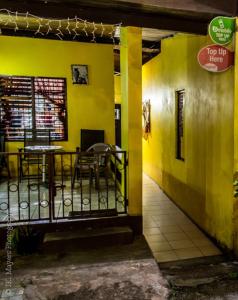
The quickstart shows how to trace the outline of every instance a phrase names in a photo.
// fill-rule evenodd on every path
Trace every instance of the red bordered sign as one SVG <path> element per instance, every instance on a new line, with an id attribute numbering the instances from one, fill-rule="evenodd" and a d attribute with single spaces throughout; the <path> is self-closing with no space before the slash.
<path id="1" fill-rule="evenodd" d="M 233 52 L 226 48 L 220 45 L 208 45 L 200 50 L 197 57 L 200 66 L 208 71 L 213 72 L 222 72 L 228 69 L 232 66 L 234 65 L 234 52 Z"/>

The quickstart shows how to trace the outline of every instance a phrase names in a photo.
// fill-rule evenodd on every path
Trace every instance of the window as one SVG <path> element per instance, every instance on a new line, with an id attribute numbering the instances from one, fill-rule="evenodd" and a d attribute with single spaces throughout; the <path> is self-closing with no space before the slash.
<path id="1" fill-rule="evenodd" d="M 180 90 L 176 91 L 176 158 L 181 160 L 184 161 L 184 106 L 185 94 L 185 90 Z"/>
<path id="2" fill-rule="evenodd" d="M 24 139 L 24 129 L 49 129 L 51 134 L 51 140 L 67 140 L 67 124 L 66 101 L 66 80 L 63 78 L 28 77 L 19 76 L 0 76 L 0 117 L 1 127 L 4 129 L 6 140 L 11 141 L 19 141 Z"/>

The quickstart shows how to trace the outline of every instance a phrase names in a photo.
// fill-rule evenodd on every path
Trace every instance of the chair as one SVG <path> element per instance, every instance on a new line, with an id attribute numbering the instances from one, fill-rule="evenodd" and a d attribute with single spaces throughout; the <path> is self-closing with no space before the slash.
<path id="1" fill-rule="evenodd" d="M 80 153 L 78 147 L 77 149 L 77 153 L 74 166 L 74 170 L 72 182 L 72 188 L 74 188 L 75 180 L 77 176 L 78 179 L 80 175 L 82 177 L 85 173 L 89 176 L 90 180 L 90 185 L 94 174 L 95 180 L 95 186 L 98 190 L 99 186 L 100 174 L 104 173 L 104 177 L 108 178 L 109 174 L 109 166 L 110 152 L 111 148 L 110 145 L 102 143 L 96 143 L 88 148 L 85 152 Z"/>
<path id="2" fill-rule="evenodd" d="M 42 155 L 31 154 L 31 151 L 25 149 L 25 147 L 34 146 L 43 146 L 50 145 L 51 139 L 50 130 L 48 129 L 27 129 L 25 130 L 24 131 L 24 148 L 19 148 L 19 152 L 21 153 L 19 162 L 20 162 L 19 170 L 20 176 L 20 180 L 23 178 L 38 178 L 39 176 L 39 167 L 42 163 Z M 38 171 L 36 175 L 32 174 L 30 176 L 29 171 L 30 165 L 35 165 L 38 167 Z"/>
<path id="3" fill-rule="evenodd" d="M 8 160 L 7 160 L 5 155 L 1 154 L 0 157 L 0 173 L 4 168 L 8 171 L 7 172 L 9 179 L 11 176 L 10 177 L 10 172 L 8 164 Z M 5 141 L 4 134 L 1 130 L 0 132 L 0 152 L 5 152 Z"/>

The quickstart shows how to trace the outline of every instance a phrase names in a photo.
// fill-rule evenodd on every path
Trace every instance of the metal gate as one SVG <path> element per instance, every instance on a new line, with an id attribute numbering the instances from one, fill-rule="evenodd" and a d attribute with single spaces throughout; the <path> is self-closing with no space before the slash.
<path id="1" fill-rule="evenodd" d="M 84 152 L 67 152 L 41 153 L 37 152 L 25 153 L 0 153 L 0 157 L 5 161 L 0 170 L 1 174 L 0 185 L 0 224 L 4 225 L 11 221 L 11 223 L 48 223 L 73 219 L 98 218 L 108 216 L 114 216 L 127 213 L 127 159 L 125 151 L 111 151 L 109 152 L 88 153 Z"/>

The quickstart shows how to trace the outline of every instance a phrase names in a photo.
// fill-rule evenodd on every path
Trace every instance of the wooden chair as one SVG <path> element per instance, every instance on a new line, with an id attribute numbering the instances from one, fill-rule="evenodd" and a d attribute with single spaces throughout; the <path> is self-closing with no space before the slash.
<path id="1" fill-rule="evenodd" d="M 32 146 L 39 146 L 39 145 L 43 146 L 50 145 L 51 141 L 50 129 L 26 129 L 25 131 L 24 129 L 24 148 L 20 148 L 19 151 L 21 153 L 19 162 L 20 162 L 19 170 L 20 176 L 20 180 L 24 178 L 37 178 L 39 177 L 39 173 L 41 173 L 39 169 L 42 164 L 42 155 L 38 154 L 31 153 L 31 151 L 28 151 L 25 147 Z M 31 165 L 33 165 L 37 166 L 37 174 L 30 174 L 30 173 L 29 169 Z"/>
<path id="2" fill-rule="evenodd" d="M 1 154 L 0 157 L 0 171 L 1 173 L 3 169 L 6 169 L 7 171 L 8 178 L 10 178 L 11 177 L 9 168 L 8 161 L 5 155 L 3 154 Z M 0 131 L 0 152 L 5 152 L 5 140 L 4 133 Z"/>

